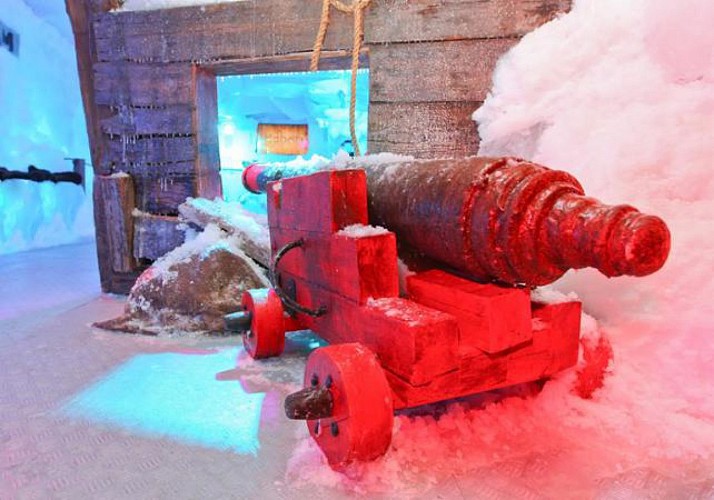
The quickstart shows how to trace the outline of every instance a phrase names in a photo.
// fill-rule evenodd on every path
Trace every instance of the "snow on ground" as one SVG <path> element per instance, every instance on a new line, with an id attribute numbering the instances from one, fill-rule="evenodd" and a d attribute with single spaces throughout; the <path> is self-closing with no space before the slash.
<path id="1" fill-rule="evenodd" d="M 714 498 L 714 344 L 711 340 L 714 282 L 709 275 L 713 267 L 714 187 L 710 166 L 714 153 L 714 33 L 710 29 L 714 6 L 709 0 L 661 1 L 576 0 L 572 12 L 526 36 L 499 64 L 492 94 L 475 116 L 483 140 L 480 155 L 515 155 L 576 174 L 589 194 L 609 203 L 628 203 L 666 219 L 673 233 L 673 251 L 664 269 L 651 277 L 607 279 L 587 270 L 570 274 L 556 285 L 563 291 L 576 291 L 591 314 L 604 324 L 614 346 L 615 360 L 605 386 L 592 400 L 582 400 L 571 393 L 574 373 L 566 373 L 548 383 L 538 397 L 473 400 L 450 404 L 445 412 L 422 416 L 401 415 L 396 420 L 392 447 L 381 461 L 353 468 L 345 477 L 328 469 L 315 445 L 306 437 L 291 459 L 287 474 L 295 486 L 317 484 L 365 494 L 388 492 L 395 496 L 421 496 L 431 485 L 453 480 L 455 492 L 463 496 L 497 498 Z"/>

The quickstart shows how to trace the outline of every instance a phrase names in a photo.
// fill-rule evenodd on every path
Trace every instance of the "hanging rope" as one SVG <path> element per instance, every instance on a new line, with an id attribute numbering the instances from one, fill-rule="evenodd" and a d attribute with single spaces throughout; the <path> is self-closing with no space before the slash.
<path id="1" fill-rule="evenodd" d="M 323 6 L 320 25 L 313 49 L 310 67 L 311 72 L 317 70 L 321 54 L 330 20 L 330 7 L 334 6 L 339 11 L 352 14 L 354 19 L 353 42 L 351 72 L 350 103 L 349 115 L 350 133 L 355 155 L 361 156 L 355 126 L 356 92 L 357 71 L 359 66 L 359 56 L 364 35 L 364 11 L 372 0 L 353 0 L 352 4 L 348 5 L 339 0 L 323 0 Z"/>

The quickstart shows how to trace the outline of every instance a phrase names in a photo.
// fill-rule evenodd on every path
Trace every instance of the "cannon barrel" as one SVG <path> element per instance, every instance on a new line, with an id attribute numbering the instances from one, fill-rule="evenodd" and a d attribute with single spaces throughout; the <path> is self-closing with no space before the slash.
<path id="1" fill-rule="evenodd" d="M 670 233 L 665 223 L 658 217 L 644 214 L 627 205 L 609 206 L 585 195 L 580 183 L 570 174 L 516 158 L 485 158 L 475 157 L 453 160 L 425 160 L 378 162 L 366 157 L 347 162 L 339 168 L 363 168 L 367 175 L 370 224 L 382 225 L 395 233 L 399 239 L 419 252 L 479 281 L 489 281 L 536 286 L 553 282 L 571 268 L 593 267 L 609 277 L 624 275 L 643 276 L 658 270 L 665 263 L 670 247 Z M 242 176 L 246 187 L 255 192 L 263 191 L 271 180 L 311 173 L 307 168 L 295 169 L 254 165 L 248 167 Z M 321 169 L 336 168 L 329 164 Z"/>

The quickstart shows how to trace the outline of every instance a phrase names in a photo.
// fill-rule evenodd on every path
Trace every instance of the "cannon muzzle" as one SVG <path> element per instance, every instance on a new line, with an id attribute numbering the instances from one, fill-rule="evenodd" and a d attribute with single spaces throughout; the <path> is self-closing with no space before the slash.
<path id="1" fill-rule="evenodd" d="M 363 168 L 367 173 L 370 223 L 383 226 L 395 233 L 401 244 L 405 243 L 419 252 L 479 281 L 494 281 L 518 285 L 537 286 L 553 282 L 571 268 L 593 267 L 609 277 L 624 275 L 645 276 L 661 268 L 670 251 L 670 233 L 665 223 L 658 217 L 641 213 L 629 205 L 609 206 L 585 195 L 580 183 L 570 174 L 516 158 L 470 158 L 450 160 L 423 160 L 377 163 L 366 157 L 349 162 L 345 168 Z M 243 178 L 247 188 L 255 192 L 264 191 L 271 180 L 311 173 L 308 168 L 293 169 L 252 165 L 245 170 Z"/>

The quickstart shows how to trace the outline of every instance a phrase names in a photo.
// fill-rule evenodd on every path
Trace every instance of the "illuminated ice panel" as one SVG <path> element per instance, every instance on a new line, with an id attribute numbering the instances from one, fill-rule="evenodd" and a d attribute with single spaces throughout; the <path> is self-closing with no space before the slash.
<path id="1" fill-rule="evenodd" d="M 176 353 L 142 354 L 134 357 L 68 402 L 62 410 L 63 414 L 76 418 L 105 423 L 147 436 L 166 437 L 187 443 L 245 454 L 255 454 L 259 448 L 259 426 L 264 393 L 246 394 L 238 380 L 218 380 L 216 375 L 223 371 L 235 369 L 238 349 L 228 349 L 204 354 Z"/>
<path id="2" fill-rule="evenodd" d="M 266 163 L 307 163 L 331 158 L 339 152 L 353 153 L 349 121 L 351 71 L 319 71 L 315 72 L 280 73 L 218 77 L 218 129 L 220 160 L 224 199 L 228 201 L 239 201 L 250 209 L 260 210 L 262 197 L 257 198 L 243 189 L 240 179 L 240 174 L 245 166 L 253 162 Z M 302 156 L 283 154 L 269 154 L 261 151 L 258 127 L 265 124 L 306 125 L 308 130 L 308 146 L 306 154 Z M 369 69 L 360 69 L 357 74 L 355 124 L 357 139 L 362 153 L 367 152 L 368 111 L 369 103 Z"/>

